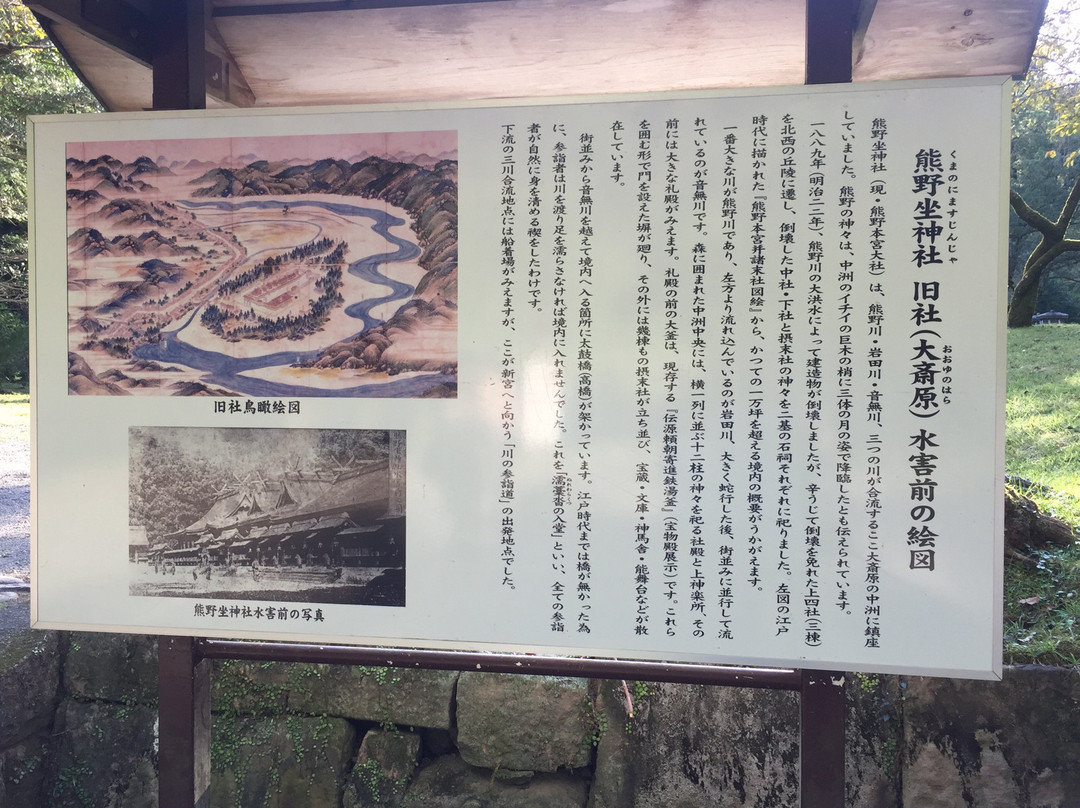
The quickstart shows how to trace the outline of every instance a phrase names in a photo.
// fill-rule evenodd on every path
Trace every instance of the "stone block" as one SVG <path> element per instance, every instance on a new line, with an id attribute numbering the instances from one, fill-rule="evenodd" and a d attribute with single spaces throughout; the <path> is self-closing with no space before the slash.
<path id="1" fill-rule="evenodd" d="M 58 742 L 48 769 L 46 794 L 48 806 L 104 806 L 108 808 L 157 808 L 157 776 L 155 764 L 157 756 L 156 710 L 145 706 L 98 702 L 87 703 L 66 699 L 59 705 L 54 732 Z"/>
<path id="2" fill-rule="evenodd" d="M 589 796 L 589 808 L 613 808 L 632 805 L 635 780 L 627 775 L 627 767 L 631 765 L 633 751 L 631 743 L 635 726 L 629 715 L 629 708 L 619 680 L 606 680 L 598 683 L 593 706 L 593 720 L 595 728 L 596 750 L 593 781 Z M 640 719 L 640 713 L 635 704 L 635 718 Z"/>
<path id="3" fill-rule="evenodd" d="M 445 756 L 437 759 L 419 771 L 405 794 L 403 805 L 420 805 L 426 808 L 584 808 L 587 798 L 587 783 L 580 777 L 567 773 L 535 775 L 525 787 L 505 783 L 493 778 L 489 770 L 472 768 L 458 756 Z"/>
<path id="4" fill-rule="evenodd" d="M 1030 666 L 1006 667 L 1002 682 L 914 677 L 907 680 L 904 716 L 903 805 L 933 808 L 963 804 L 971 808 L 1063 808 L 1080 805 L 1080 724 L 1076 719 L 1075 706 L 1080 700 L 1080 672 L 1071 669 Z"/>
<path id="5" fill-rule="evenodd" d="M 585 766 L 591 761 L 592 745 L 591 711 L 586 679 L 463 672 L 459 680 L 457 696 L 457 745 L 462 758 L 471 765 L 503 770 L 552 772 L 564 767 L 572 769 Z"/>
<path id="6" fill-rule="evenodd" d="M 444 730 L 451 728 L 451 711 L 458 675 L 457 671 L 441 671 L 330 665 L 303 665 L 303 674 L 294 678 L 288 699 L 288 709 L 293 712 L 334 715 L 352 719 L 402 727 L 424 727 Z"/>
<path id="7" fill-rule="evenodd" d="M 253 715 L 282 715 L 287 709 L 289 689 L 296 674 L 295 669 L 301 666 L 271 662 L 254 662 L 234 660 L 215 660 L 211 677 L 211 708 L 214 712 Z"/>
<path id="8" fill-rule="evenodd" d="M 18 742 L 0 751 L 0 806 L 10 806 L 10 808 L 29 808 L 46 804 L 43 795 L 45 786 L 46 770 L 49 758 L 51 737 L 48 732 L 42 732 Z"/>
<path id="9" fill-rule="evenodd" d="M 623 698 L 615 690 L 617 683 L 604 683 L 599 704 L 607 725 L 598 745 L 595 777 L 588 808 L 742 808 L 772 808 L 799 805 L 799 707 L 797 694 L 779 691 L 650 683 L 648 697 L 636 706 L 634 719 L 629 719 Z"/>
<path id="10" fill-rule="evenodd" d="M 157 638 L 143 635 L 119 634 L 88 632 L 73 632 L 67 635 L 67 649 L 64 661 L 64 683 L 67 693 L 85 698 L 133 704 L 157 705 Z"/>
<path id="11" fill-rule="evenodd" d="M 364 735 L 356 762 L 346 784 L 343 796 L 343 808 L 397 808 L 401 805 L 405 790 L 415 771 L 422 741 L 418 734 L 398 731 L 372 730 Z"/>
<path id="12" fill-rule="evenodd" d="M 348 722 L 338 718 L 301 716 L 224 718 L 215 715 L 212 730 L 211 808 L 234 808 L 238 806 L 260 806 L 264 808 L 339 808 L 339 789 L 348 765 L 355 755 L 355 732 Z"/>
<path id="13" fill-rule="evenodd" d="M 845 789 L 847 805 L 859 808 L 895 808 L 900 804 L 903 736 L 903 709 L 906 684 L 895 676 L 848 673 L 845 677 L 845 691 L 847 704 L 845 758 Z"/>
<path id="14" fill-rule="evenodd" d="M 0 640 L 0 733 L 0 750 L 47 728 L 51 724 L 59 697 L 60 674 L 57 633 L 26 629 L 13 632 Z"/>

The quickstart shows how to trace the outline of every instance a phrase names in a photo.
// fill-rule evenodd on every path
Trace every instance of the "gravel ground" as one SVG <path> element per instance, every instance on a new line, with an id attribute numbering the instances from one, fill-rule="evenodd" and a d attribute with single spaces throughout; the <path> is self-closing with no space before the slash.
<path id="1" fill-rule="evenodd" d="M 0 640 L 15 630 L 29 627 L 29 596 L 26 585 L 30 580 L 29 516 L 30 454 L 28 425 L 14 426 L 0 424 Z"/>

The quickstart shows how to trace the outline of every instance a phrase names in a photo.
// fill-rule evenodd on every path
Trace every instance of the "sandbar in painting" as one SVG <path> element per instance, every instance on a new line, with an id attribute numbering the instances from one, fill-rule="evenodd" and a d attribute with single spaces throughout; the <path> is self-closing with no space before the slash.
<path id="1" fill-rule="evenodd" d="M 70 143 L 67 150 L 69 393 L 97 395 L 192 395 L 274 397 L 455 397 L 457 389 L 457 134 L 451 130 L 406 133 Z"/>

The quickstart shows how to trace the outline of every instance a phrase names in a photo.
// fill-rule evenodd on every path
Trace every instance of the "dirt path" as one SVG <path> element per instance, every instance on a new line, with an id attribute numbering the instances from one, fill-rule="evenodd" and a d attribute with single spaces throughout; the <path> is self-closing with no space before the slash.
<path id="1" fill-rule="evenodd" d="M 22 584 L 30 581 L 29 520 L 29 494 L 30 472 L 29 423 L 13 425 L 0 423 L 0 638 L 7 636 L 11 631 L 29 627 L 29 595 Z"/>

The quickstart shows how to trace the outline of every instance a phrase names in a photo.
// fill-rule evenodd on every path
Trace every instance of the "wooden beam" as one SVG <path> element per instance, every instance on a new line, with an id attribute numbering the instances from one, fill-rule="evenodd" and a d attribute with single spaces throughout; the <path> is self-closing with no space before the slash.
<path id="1" fill-rule="evenodd" d="M 158 109 L 206 108 L 206 93 L 225 104 L 248 108 L 255 104 L 255 96 L 214 22 L 209 5 L 199 0 L 165 0 L 155 3 L 143 0 L 32 0 L 28 5 L 50 35 L 52 24 L 67 25 L 94 40 L 151 68 L 159 61 L 163 69 L 160 88 L 155 84 L 155 94 L 164 93 L 154 105 Z M 201 47 L 206 48 L 201 66 L 189 75 L 188 51 L 195 53 Z M 187 83 L 194 87 L 198 81 L 205 81 L 205 93 L 180 88 Z M 199 31 L 197 21 L 202 18 L 204 31 Z M 86 77 L 81 74 L 82 81 L 93 89 Z M 66 59 L 78 71 L 78 65 L 71 59 Z"/>
<path id="2" fill-rule="evenodd" d="M 152 64 L 155 33 L 154 20 L 123 0 L 31 0 L 24 4 L 38 16 L 76 28 L 91 38 L 148 66 Z"/>
<path id="3" fill-rule="evenodd" d="M 62 38 L 57 34 L 56 29 L 57 24 L 55 20 L 36 12 L 32 12 L 43 31 L 56 48 L 68 66 L 81 82 L 94 96 L 104 110 L 109 111 L 109 106 L 83 70 L 83 66 L 72 56 Z"/>
<path id="4" fill-rule="evenodd" d="M 153 70 L 153 109 L 206 109 L 206 48 L 204 0 L 162 0 L 156 25 L 152 64 Z"/>
<path id="5" fill-rule="evenodd" d="M 806 67 L 805 84 L 846 83 L 851 82 L 853 46 L 858 0 L 806 0 Z"/>
<path id="6" fill-rule="evenodd" d="M 255 102 L 255 95 L 232 54 L 212 17 L 211 11 L 208 6 L 205 20 L 206 40 L 206 49 L 205 76 L 207 93 L 219 101 L 237 107 L 252 107 Z"/>
<path id="7" fill-rule="evenodd" d="M 858 0 L 852 39 L 852 63 L 853 67 L 858 64 L 862 57 L 865 43 L 866 34 L 875 9 L 877 4 L 877 0 Z"/>

